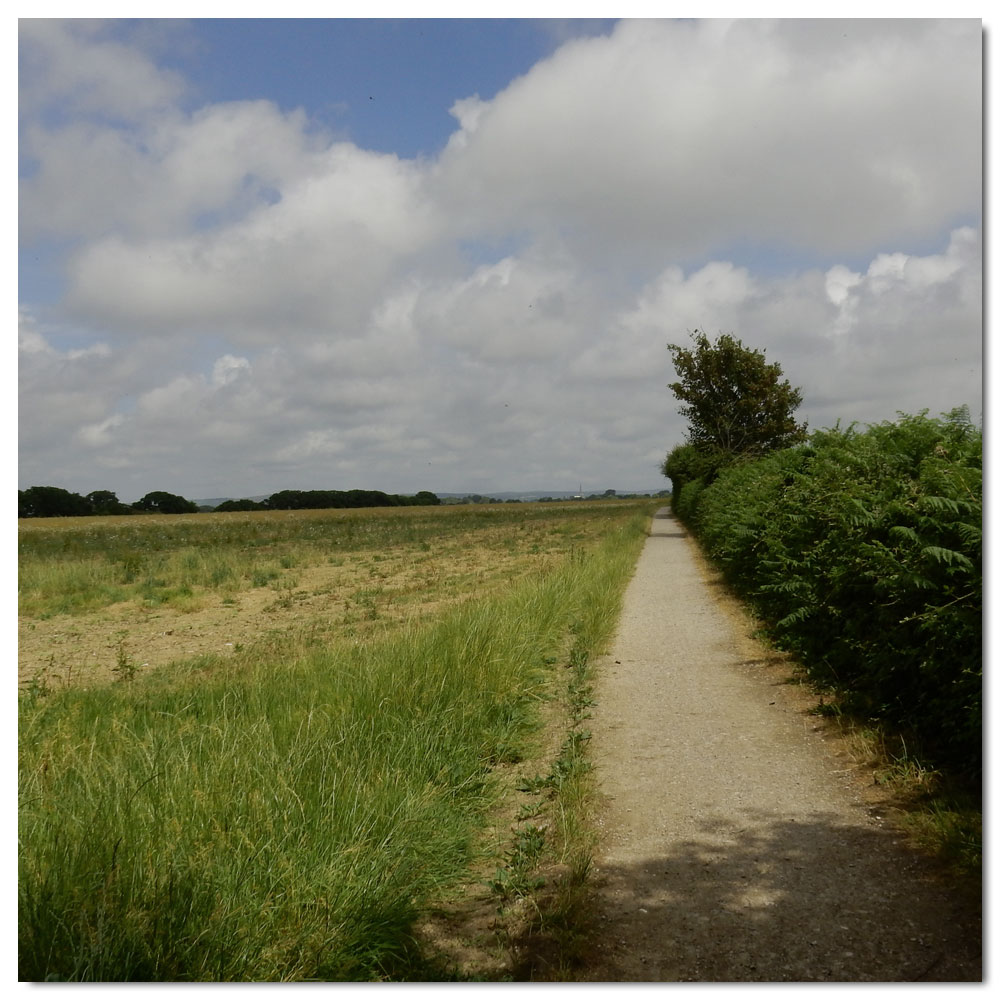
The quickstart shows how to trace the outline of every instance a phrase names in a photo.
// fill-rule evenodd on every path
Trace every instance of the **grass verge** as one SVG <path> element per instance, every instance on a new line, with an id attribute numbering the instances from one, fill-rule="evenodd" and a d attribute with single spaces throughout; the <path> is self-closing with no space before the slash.
<path id="1" fill-rule="evenodd" d="M 909 752 L 905 739 L 898 732 L 854 716 L 821 697 L 817 712 L 831 719 L 844 739 L 854 760 L 870 772 L 873 785 L 881 789 L 895 825 L 915 847 L 934 857 L 945 866 L 955 880 L 974 890 L 982 881 L 982 792 L 939 770 L 930 769 Z"/>
<path id="2" fill-rule="evenodd" d="M 615 551 L 602 563 L 600 579 L 580 604 L 562 655 L 550 659 L 557 668 L 549 677 L 542 727 L 536 732 L 531 753 L 506 771 L 507 793 L 492 812 L 476 869 L 479 877 L 440 901 L 421 921 L 420 936 L 441 965 L 469 979 L 523 981 L 572 981 L 590 943 L 590 875 L 596 841 L 593 820 L 593 783 L 587 723 L 593 702 L 591 657 L 604 652 L 620 614 L 621 600 L 649 528 L 649 517 L 641 518 L 641 529 L 621 533 Z"/>

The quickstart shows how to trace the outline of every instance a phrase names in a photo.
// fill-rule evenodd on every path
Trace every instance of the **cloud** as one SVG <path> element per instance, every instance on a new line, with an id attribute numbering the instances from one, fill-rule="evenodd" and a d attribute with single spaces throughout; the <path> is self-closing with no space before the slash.
<path id="1" fill-rule="evenodd" d="M 281 189 L 322 168 L 315 138 L 308 133 L 303 112 L 282 113 L 268 101 L 217 104 L 186 114 L 175 108 L 158 109 L 133 129 L 102 120 L 82 119 L 52 128 L 34 124 L 25 129 L 22 150 L 36 165 L 21 187 L 21 227 L 24 238 L 99 238 L 110 233 L 132 240 L 175 236 L 210 224 L 231 223 L 279 198 Z"/>
<path id="2" fill-rule="evenodd" d="M 674 377 L 664 351 L 666 341 L 685 344 L 684 332 L 700 329 L 710 334 L 731 333 L 780 363 L 789 379 L 804 390 L 803 411 L 813 426 L 830 426 L 838 420 L 875 421 L 894 418 L 896 411 L 915 412 L 926 408 L 936 415 L 966 402 L 977 415 L 982 405 L 981 253 L 977 231 L 963 226 L 953 232 L 943 253 L 922 256 L 902 253 L 877 254 L 863 274 L 841 265 L 776 277 L 757 276 L 728 262 L 713 262 L 687 276 L 679 268 L 668 268 L 643 290 L 635 307 L 622 313 L 611 332 L 581 354 L 574 371 L 594 381 L 610 378 L 642 383 L 654 372 L 669 382 Z"/>
<path id="3" fill-rule="evenodd" d="M 85 445 L 95 448 L 104 447 L 112 443 L 113 438 L 111 432 L 116 428 L 121 425 L 124 419 L 121 414 L 116 414 L 96 424 L 84 425 L 76 435 L 77 439 Z"/>
<path id="4" fill-rule="evenodd" d="M 18 21 L 21 76 L 19 97 L 22 109 L 35 113 L 57 105 L 62 114 L 80 112 L 130 122 L 141 120 L 147 113 L 172 107 L 185 92 L 186 86 L 180 74 L 159 67 L 143 52 L 134 45 L 108 36 L 108 23 L 95 20 L 70 20 L 22 18 Z"/>
<path id="5" fill-rule="evenodd" d="M 69 268 L 71 286 L 67 296 L 69 306 L 93 322 L 119 329 L 164 330 L 222 328 L 237 342 L 264 343 L 305 330 L 353 331 L 379 303 L 387 285 L 404 273 L 410 258 L 434 238 L 434 209 L 421 198 L 418 168 L 393 156 L 365 152 L 342 142 L 312 161 L 311 173 L 286 184 L 275 203 L 259 204 L 239 220 L 169 238 L 129 239 L 116 234 L 87 244 L 72 258 Z"/>
<path id="6" fill-rule="evenodd" d="M 978 211 L 981 179 L 978 151 L 981 126 L 979 22 L 677 21 L 621 21 L 612 36 L 571 41 L 489 102 L 459 102 L 453 110 L 462 125 L 440 160 L 439 180 L 467 214 L 484 226 L 503 228 L 512 217 L 538 231 L 557 231 L 580 245 L 691 259 L 725 244 L 783 245 L 825 254 L 872 252 L 882 244 L 938 231 L 958 214 Z"/>
<path id="7" fill-rule="evenodd" d="M 538 258 L 530 253 L 522 257 L 508 256 L 495 263 L 477 268 L 467 278 L 438 283 L 424 292 L 417 306 L 417 322 L 437 341 L 448 345 L 467 358 L 484 362 L 505 363 L 532 362 L 564 356 L 574 343 L 576 333 L 584 319 L 588 297 L 580 286 L 578 276 L 555 260 Z"/>
<path id="8" fill-rule="evenodd" d="M 24 25 L 23 146 L 34 162 L 21 184 L 22 239 L 62 263 L 58 298 L 23 305 L 20 328 L 21 482 L 116 490 L 125 499 L 160 487 L 190 496 L 253 495 L 289 488 L 373 488 L 396 492 L 435 490 L 645 488 L 661 484 L 658 463 L 685 431 L 667 386 L 674 377 L 667 348 L 695 329 L 732 333 L 778 362 L 804 395 L 803 415 L 812 425 L 888 419 L 898 410 L 981 408 L 981 245 L 976 220 L 980 195 L 979 22 L 621 22 L 611 35 L 573 38 L 489 101 L 469 95 L 453 104 L 456 132 L 438 159 L 409 160 L 332 140 L 301 111 L 286 113 L 267 100 L 185 106 L 185 84 L 114 25 L 54 22 Z"/>
<path id="9" fill-rule="evenodd" d="M 227 354 L 219 358 L 213 367 L 211 382 L 214 386 L 220 387 L 232 383 L 243 374 L 252 370 L 248 359 Z"/>
<path id="10" fill-rule="evenodd" d="M 34 484 L 49 485 L 54 475 L 53 465 L 58 466 L 60 456 L 70 450 L 75 435 L 82 425 L 98 425 L 107 418 L 107 410 L 115 394 L 115 380 L 107 377 L 111 352 L 107 344 L 99 342 L 83 348 L 60 349 L 54 346 L 33 315 L 22 309 L 19 314 L 18 350 L 19 388 L 19 434 L 22 467 L 36 470 Z"/>

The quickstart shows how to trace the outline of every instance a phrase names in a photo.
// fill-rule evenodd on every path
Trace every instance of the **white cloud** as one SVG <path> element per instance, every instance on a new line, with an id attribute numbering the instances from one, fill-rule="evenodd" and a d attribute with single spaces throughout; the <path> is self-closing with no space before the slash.
<path id="1" fill-rule="evenodd" d="M 214 364 L 211 381 L 214 386 L 222 386 L 230 384 L 237 379 L 244 373 L 250 371 L 251 367 L 248 359 L 227 354 L 219 358 Z"/>
<path id="2" fill-rule="evenodd" d="M 843 265 L 836 265 L 827 271 L 825 288 L 827 296 L 834 305 L 842 307 L 849 295 L 852 288 L 856 286 L 862 279 L 861 275 L 852 271 Z"/>
<path id="3" fill-rule="evenodd" d="M 588 298 L 579 282 L 579 276 L 552 260 L 539 260 L 529 255 L 524 258 L 507 257 L 493 264 L 481 266 L 466 278 L 437 285 L 428 289 L 416 305 L 417 321 L 433 340 L 446 343 L 468 358 L 484 362 L 506 363 L 533 362 L 565 356 L 572 347 L 585 316 L 584 308 Z"/>
<path id="4" fill-rule="evenodd" d="M 70 20 L 21 18 L 18 23 L 21 70 L 20 100 L 22 107 L 33 111 L 57 103 L 64 109 L 115 117 L 128 121 L 140 120 L 146 113 L 171 106 L 184 93 L 185 85 L 180 75 L 159 67 L 145 54 L 134 46 L 108 37 L 105 24 L 95 20 Z"/>
<path id="5" fill-rule="evenodd" d="M 344 446 L 335 433 L 330 431 L 312 430 L 305 433 L 302 437 L 287 445 L 278 449 L 275 455 L 276 460 L 280 462 L 291 462 L 295 463 L 311 460 L 319 456 L 335 455 L 343 452 Z"/>
<path id="6" fill-rule="evenodd" d="M 21 230 L 28 239 L 40 236 L 97 238 L 112 232 L 130 240 L 187 233 L 207 216 L 214 224 L 237 221 L 248 212 L 277 198 L 280 190 L 321 168 L 314 151 L 316 140 L 307 133 L 302 112 L 282 113 L 268 101 L 228 103 L 204 108 L 188 115 L 169 108 L 150 116 L 140 127 L 125 129 L 105 121 L 82 120 L 52 129 L 34 125 L 26 129 L 22 150 L 37 162 L 37 167 L 21 186 Z"/>
<path id="7" fill-rule="evenodd" d="M 113 236 L 88 244 L 72 259 L 69 304 L 92 321 L 120 329 L 162 330 L 223 328 L 235 341 L 260 344 L 321 329 L 349 335 L 379 305 L 387 284 L 399 276 L 412 256 L 434 237 L 434 210 L 420 197 L 420 175 L 415 167 L 392 156 L 368 153 L 348 144 L 338 144 L 313 163 L 314 173 L 287 184 L 276 204 L 259 205 L 237 222 L 172 238 L 133 240 Z"/>
<path id="8" fill-rule="evenodd" d="M 828 253 L 852 253 L 942 227 L 958 213 L 978 211 L 980 186 L 980 24 L 976 21 L 933 22 L 622 21 L 612 36 L 570 42 L 487 104 L 455 105 L 462 125 L 441 160 L 439 180 L 468 216 L 500 229 L 512 217 L 539 230 L 555 230 L 590 246 L 595 240 L 616 250 L 694 257 L 723 242 L 776 243 Z"/>
<path id="9" fill-rule="evenodd" d="M 442 490 L 624 488 L 659 486 L 658 463 L 684 431 L 667 385 L 674 377 L 667 346 L 696 329 L 732 333 L 778 362 L 803 393 L 810 425 L 891 418 L 896 411 L 981 406 L 981 249 L 975 219 L 980 195 L 978 22 L 687 22 L 623 22 L 610 37 L 573 39 L 490 101 L 468 96 L 451 106 L 459 127 L 439 160 L 412 161 L 330 140 L 300 112 L 287 114 L 266 100 L 181 108 L 182 82 L 99 25 L 28 25 L 24 145 L 38 166 L 21 187 L 23 238 L 71 248 L 59 300 L 21 314 L 21 481 L 138 496 L 159 487 L 194 497 L 261 494 L 289 487 Z M 795 264 L 794 247 L 807 248 L 808 264 Z M 58 117 L 37 113 L 62 101 Z M 132 80 L 133 95 L 111 93 Z"/>
<path id="10" fill-rule="evenodd" d="M 111 432 L 123 423 L 124 417 L 120 414 L 116 414 L 98 423 L 83 426 L 76 436 L 85 445 L 95 448 L 109 445 L 113 440 Z"/>

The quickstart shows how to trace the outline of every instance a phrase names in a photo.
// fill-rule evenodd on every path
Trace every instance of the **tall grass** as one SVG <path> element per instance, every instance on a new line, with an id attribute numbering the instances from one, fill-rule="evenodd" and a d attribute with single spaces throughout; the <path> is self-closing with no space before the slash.
<path id="1" fill-rule="evenodd" d="M 162 672 L 127 683 L 20 698 L 19 978 L 104 981 L 259 981 L 418 978 L 421 960 L 409 931 L 418 909 L 464 873 L 493 792 L 491 766 L 522 754 L 553 659 L 565 651 L 571 634 L 605 635 L 642 539 L 644 518 L 634 517 L 595 549 L 513 584 L 505 595 L 463 604 L 429 627 L 404 629 L 379 640 L 295 652 L 283 663 L 280 649 L 197 663 L 188 674 Z"/>

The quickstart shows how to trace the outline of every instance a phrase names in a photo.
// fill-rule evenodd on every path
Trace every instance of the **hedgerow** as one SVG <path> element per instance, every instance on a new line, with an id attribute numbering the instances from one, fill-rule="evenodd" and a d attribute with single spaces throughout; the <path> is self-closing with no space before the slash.
<path id="1" fill-rule="evenodd" d="M 982 435 L 963 408 L 936 420 L 919 413 L 863 430 L 836 428 L 813 433 L 807 443 L 724 469 L 712 484 L 683 494 L 679 512 L 736 589 L 749 600 L 776 644 L 797 654 L 814 681 L 836 691 L 846 709 L 885 722 L 907 736 L 926 762 L 975 778 L 982 773 Z"/>

